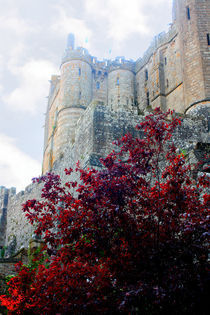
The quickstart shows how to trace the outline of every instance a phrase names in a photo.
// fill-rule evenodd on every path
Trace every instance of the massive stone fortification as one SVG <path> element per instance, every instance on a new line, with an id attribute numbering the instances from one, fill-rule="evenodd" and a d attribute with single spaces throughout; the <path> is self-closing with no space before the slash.
<path id="1" fill-rule="evenodd" d="M 64 144 L 69 143 L 74 143 L 76 126 L 79 119 L 91 102 L 102 104 L 110 110 L 115 112 L 120 111 L 128 111 L 134 114 L 140 113 L 149 107 L 153 108 L 160 106 L 163 110 L 172 109 L 180 113 L 185 113 L 202 104 L 207 105 L 210 99 L 210 67 L 209 63 L 210 53 L 210 1 L 196 0 L 176 0 L 173 4 L 173 21 L 168 33 L 162 33 L 156 36 L 144 56 L 136 61 L 127 60 L 123 57 L 117 57 L 114 61 L 110 60 L 98 61 L 96 57 L 91 56 L 86 49 L 79 47 L 74 49 L 74 36 L 70 35 L 61 66 L 61 74 L 57 76 L 52 76 L 48 107 L 46 115 L 43 172 L 50 170 L 55 162 L 63 152 Z"/>
<path id="2" fill-rule="evenodd" d="M 207 149 L 209 125 L 207 118 L 210 102 L 210 0 L 173 0 L 173 20 L 168 32 L 159 34 L 154 39 L 144 56 L 136 61 L 127 60 L 123 57 L 118 57 L 114 60 L 107 60 L 99 61 L 85 49 L 81 47 L 74 48 L 74 37 L 72 33 L 68 38 L 67 47 L 61 63 L 60 75 L 52 75 L 47 111 L 46 115 L 43 166 L 43 174 L 51 170 L 60 174 L 64 179 L 63 168 L 73 166 L 79 159 L 84 167 L 89 166 L 100 167 L 99 158 L 112 151 L 112 142 L 127 132 L 134 133 L 136 123 L 142 120 L 147 112 L 158 106 L 164 110 L 173 109 L 184 117 L 183 124 L 174 137 L 174 141 L 179 148 L 186 150 L 193 159 L 199 158 L 199 154 Z M 41 187 L 37 183 L 27 187 L 25 191 L 15 195 L 13 190 L 2 211 L 1 246 L 5 244 L 9 247 L 8 256 L 16 243 L 16 250 L 22 246 L 26 247 L 29 240 L 33 235 L 33 229 L 27 222 L 22 213 L 21 204 L 28 199 L 40 198 Z M 6 192 L 5 187 L 1 189 L 2 196 Z"/>

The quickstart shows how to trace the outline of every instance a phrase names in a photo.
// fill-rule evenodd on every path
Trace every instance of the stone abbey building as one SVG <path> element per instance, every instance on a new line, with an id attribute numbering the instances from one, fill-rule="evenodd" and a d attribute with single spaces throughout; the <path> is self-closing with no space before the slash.
<path id="1" fill-rule="evenodd" d="M 45 140 L 44 149 L 43 172 L 51 169 L 55 160 L 59 158 L 66 143 L 74 143 L 76 126 L 79 119 L 88 106 L 92 103 L 103 105 L 111 111 L 125 111 L 135 114 L 143 112 L 145 109 L 160 106 L 163 110 L 172 109 L 180 113 L 187 113 L 196 106 L 209 104 L 210 94 L 210 0 L 174 0 L 173 5 L 173 21 L 168 33 L 162 33 L 155 37 L 151 45 L 142 58 L 134 62 L 118 56 L 114 61 L 110 60 L 98 61 L 96 57 L 91 56 L 86 49 L 79 47 L 74 49 L 74 38 L 72 34 L 69 36 L 66 50 L 61 63 L 61 74 L 51 78 L 51 86 L 45 124 Z"/>
<path id="2" fill-rule="evenodd" d="M 98 61 L 96 57 L 91 56 L 86 49 L 80 47 L 74 48 L 74 36 L 70 33 L 64 56 L 61 63 L 61 74 L 52 76 L 47 110 L 46 115 L 43 166 L 43 173 L 53 171 L 63 176 L 63 168 L 73 166 L 79 159 L 84 167 L 88 166 L 100 167 L 99 158 L 110 152 L 113 148 L 112 142 L 127 132 L 134 132 L 135 125 L 144 119 L 144 115 L 149 111 L 158 106 L 164 110 L 173 109 L 184 117 L 183 124 L 174 137 L 175 144 L 180 148 L 187 150 L 194 160 L 199 159 L 199 154 L 208 147 L 209 137 L 209 126 L 208 115 L 210 104 L 210 0 L 173 0 L 173 20 L 168 32 L 157 35 L 142 58 L 135 61 L 127 60 L 123 57 L 118 57 L 114 60 L 108 60 Z M 29 241 L 33 235 L 33 229 L 28 223 L 22 212 L 21 205 L 28 199 L 40 198 L 41 187 L 37 184 L 30 184 L 23 193 L 15 194 L 14 188 L 9 190 L 4 187 L 0 187 L 0 207 L 1 213 L 0 236 L 0 246 L 8 246 L 7 255 L 12 255 L 22 247 L 27 247 Z"/>

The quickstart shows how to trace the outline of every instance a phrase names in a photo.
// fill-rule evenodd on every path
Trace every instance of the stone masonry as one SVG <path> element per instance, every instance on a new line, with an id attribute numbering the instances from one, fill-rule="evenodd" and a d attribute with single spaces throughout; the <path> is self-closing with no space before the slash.
<path id="1" fill-rule="evenodd" d="M 52 171 L 60 175 L 65 182 L 64 168 L 74 167 L 78 159 L 83 167 L 93 167 L 100 168 L 100 158 L 105 156 L 114 149 L 113 142 L 128 132 L 136 135 L 135 125 L 144 119 L 145 115 L 158 105 L 162 110 L 173 109 L 183 118 L 182 126 L 177 131 L 173 138 L 175 145 L 181 150 L 185 150 L 192 161 L 198 160 L 203 154 L 209 150 L 209 122 L 210 92 L 210 0 L 173 0 L 173 20 L 168 32 L 157 35 L 142 58 L 135 61 L 119 57 L 114 60 L 107 60 L 99 61 L 85 49 L 81 47 L 74 48 L 74 35 L 70 34 L 62 62 L 60 75 L 52 75 L 47 109 L 46 113 L 43 164 L 43 173 Z M 41 184 L 36 183 L 28 186 L 24 191 L 16 195 L 14 189 L 10 191 L 3 187 L 0 188 L 0 207 L 1 211 L 0 246 L 7 246 L 6 256 L 11 256 L 17 251 L 28 246 L 30 239 L 34 239 L 33 230 L 22 213 L 22 205 L 27 199 L 41 198 Z"/>

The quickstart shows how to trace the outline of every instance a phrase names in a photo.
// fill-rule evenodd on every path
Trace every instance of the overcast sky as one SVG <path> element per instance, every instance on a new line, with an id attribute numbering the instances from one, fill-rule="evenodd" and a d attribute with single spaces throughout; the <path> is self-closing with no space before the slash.
<path id="1" fill-rule="evenodd" d="M 37 176 L 41 173 L 41 166 L 43 151 L 43 136 L 44 116 L 46 109 L 50 78 L 52 74 L 59 74 L 60 63 L 66 44 L 67 35 L 71 32 L 75 34 L 77 46 L 82 46 L 88 49 L 90 53 L 99 59 L 108 58 L 112 59 L 118 56 L 124 56 L 128 59 L 136 59 L 141 56 L 148 47 L 153 37 L 162 31 L 167 30 L 171 21 L 171 14 L 172 0 L 43 0 L 0 0 L 0 122 L 0 184 L 7 187 L 16 186 L 18 191 L 31 183 L 31 178 Z"/>

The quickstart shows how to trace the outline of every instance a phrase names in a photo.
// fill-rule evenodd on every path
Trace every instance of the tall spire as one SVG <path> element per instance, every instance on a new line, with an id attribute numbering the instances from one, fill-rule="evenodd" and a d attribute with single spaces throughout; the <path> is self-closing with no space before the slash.
<path id="1" fill-rule="evenodd" d="M 72 49 L 73 51 L 74 47 L 75 38 L 73 33 L 69 33 L 71 34 L 68 34 L 67 41 L 67 49 Z"/>

